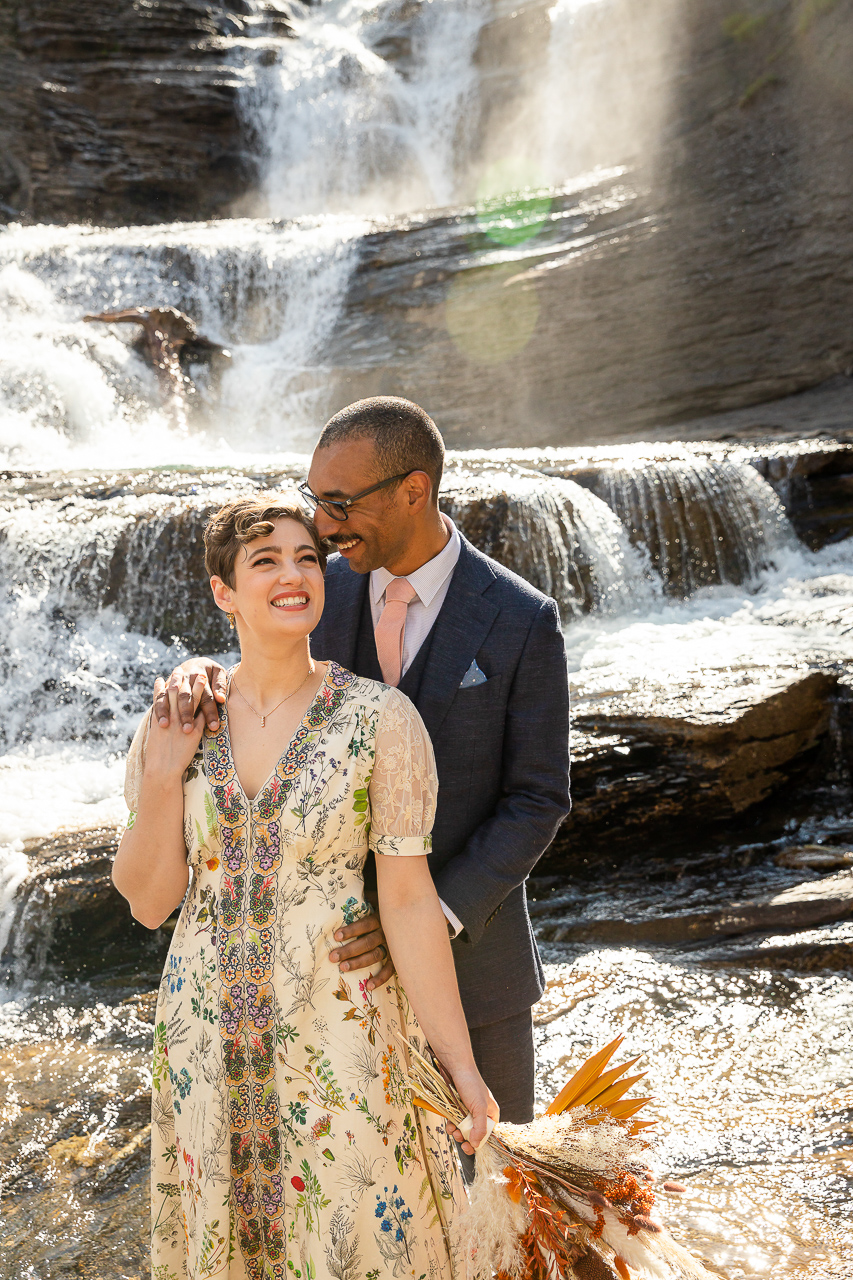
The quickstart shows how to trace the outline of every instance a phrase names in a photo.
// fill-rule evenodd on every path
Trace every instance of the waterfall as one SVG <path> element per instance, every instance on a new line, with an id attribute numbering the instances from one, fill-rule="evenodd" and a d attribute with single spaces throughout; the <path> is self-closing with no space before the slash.
<path id="1" fill-rule="evenodd" d="M 397 0 L 332 0 L 319 6 L 300 6 L 294 17 L 295 40 L 280 40 L 274 53 L 268 44 L 261 59 L 256 59 L 243 102 L 244 115 L 259 145 L 264 170 L 263 195 L 268 213 L 283 218 L 339 210 L 400 211 L 456 201 L 476 134 L 478 73 L 473 61 L 480 31 L 491 11 L 491 0 L 416 0 L 402 8 Z"/>
<path id="2" fill-rule="evenodd" d="M 352 218 L 286 225 L 242 221 L 109 231 L 54 227 L 9 228 L 0 239 L 0 342 L 0 459 L 8 465 L 120 465 L 170 462 L 197 456 L 160 403 L 154 376 L 129 347 L 134 327 L 82 323 L 82 314 L 131 306 L 174 305 L 193 316 L 203 334 L 232 348 L 233 361 L 219 388 L 200 387 L 195 439 L 208 458 L 242 452 L 280 452 L 313 444 L 318 424 L 330 409 L 322 355 L 342 307 L 356 259 L 355 248 L 366 224 Z"/>
<path id="3" fill-rule="evenodd" d="M 767 568 L 776 566 L 780 556 L 798 544 L 779 497 L 748 460 L 721 456 L 698 456 L 685 451 L 662 458 L 651 457 L 640 447 L 626 447 L 621 458 L 576 477 L 598 495 L 622 521 L 634 545 L 643 548 L 666 593 L 684 598 L 709 585 L 754 583 Z"/>
<path id="4" fill-rule="evenodd" d="M 464 290 L 450 288 L 463 269 L 476 285 L 496 263 L 511 276 L 524 256 L 569 255 L 628 217 L 635 192 L 622 175 L 625 111 L 613 122 L 601 105 L 612 91 L 591 55 L 600 23 L 612 20 L 615 0 L 534 0 L 516 7 L 484 0 L 333 0 L 316 6 L 294 0 L 291 39 L 256 0 L 247 0 L 257 33 L 228 47 L 240 64 L 241 109 L 262 161 L 264 217 L 128 228 L 9 226 L 0 235 L 0 539 L 1 778 L 5 800 L 0 826 L 0 947 L 16 890 L 29 872 L 27 839 L 43 840 L 60 828 L 109 826 L 121 820 L 122 754 L 154 680 L 192 650 L 221 651 L 232 643 L 208 597 L 199 540 L 207 512 L 237 492 L 281 487 L 306 471 L 308 452 L 325 417 L 338 406 L 357 361 L 392 371 L 394 392 L 405 391 L 404 351 L 416 324 L 452 327 L 462 351 L 477 347 Z M 793 542 L 784 511 L 748 456 L 669 449 L 665 455 L 638 448 L 491 453 L 487 434 L 482 454 L 450 455 L 443 505 L 475 544 L 557 600 L 567 629 L 605 625 L 717 585 L 756 585 Z M 132 347 L 133 328 L 82 322 L 84 312 L 164 304 L 179 307 L 233 356 L 218 381 L 201 367 L 192 371 L 198 388 L 181 419 L 163 402 L 154 374 Z M 577 174 L 597 157 L 614 165 L 594 191 Z M 515 41 L 540 39 L 515 78 Z M 427 218 L 424 208 L 465 201 L 473 207 Z M 656 74 L 642 41 L 625 56 Z M 536 290 L 531 283 L 525 329 L 536 325 Z M 502 180 L 524 197 L 504 206 Z"/>
<path id="5" fill-rule="evenodd" d="M 633 547 L 622 523 L 600 499 L 575 482 L 512 469 L 505 471 L 487 469 L 471 475 L 449 475 L 441 504 L 465 534 L 481 549 L 556 599 L 566 621 L 591 611 L 614 613 L 630 607 L 630 603 L 652 598 L 656 587 L 641 553 Z"/>

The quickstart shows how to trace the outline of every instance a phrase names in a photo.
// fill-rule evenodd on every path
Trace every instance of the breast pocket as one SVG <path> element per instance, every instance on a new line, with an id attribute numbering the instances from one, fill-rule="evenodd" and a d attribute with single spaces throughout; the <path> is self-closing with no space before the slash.
<path id="1" fill-rule="evenodd" d="M 473 712 L 477 707 L 490 707 L 498 700 L 503 682 L 502 674 L 496 674 L 479 684 L 458 688 L 454 701 L 454 709 Z"/>

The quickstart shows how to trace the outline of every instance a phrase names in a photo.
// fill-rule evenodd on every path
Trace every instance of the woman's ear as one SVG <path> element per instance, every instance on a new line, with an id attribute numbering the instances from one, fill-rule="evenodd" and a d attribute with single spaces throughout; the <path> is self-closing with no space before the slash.
<path id="1" fill-rule="evenodd" d="M 210 584 L 215 603 L 223 612 L 228 613 L 232 612 L 232 589 L 218 576 L 215 575 L 210 578 Z"/>

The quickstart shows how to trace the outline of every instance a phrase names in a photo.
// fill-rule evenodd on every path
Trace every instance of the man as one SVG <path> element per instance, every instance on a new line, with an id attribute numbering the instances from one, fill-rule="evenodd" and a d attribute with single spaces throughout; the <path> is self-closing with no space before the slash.
<path id="1" fill-rule="evenodd" d="M 543 975 L 527 911 L 524 883 L 569 810 L 568 693 L 566 660 L 556 604 L 518 577 L 475 549 L 438 510 L 444 450 L 440 434 L 425 411 L 403 399 L 379 397 L 352 404 L 330 419 L 318 442 L 302 493 L 312 507 L 317 530 L 341 552 L 327 566 L 325 612 L 311 639 L 314 656 L 333 659 L 359 674 L 397 685 L 416 704 L 434 744 L 440 788 L 430 865 L 452 935 L 458 979 L 478 1066 L 500 1105 L 502 1118 L 520 1124 L 533 1116 L 534 1066 L 531 1008 L 543 991 Z M 375 917 L 336 934 L 346 944 L 330 957 L 345 968 L 361 968 L 386 955 Z M 220 702 L 224 696 L 221 669 L 197 659 L 183 667 L 190 676 L 209 675 Z M 190 682 L 180 669 L 173 675 L 185 726 L 193 719 Z M 219 722 L 215 702 L 207 695 L 201 701 L 210 727 Z M 155 689 L 157 715 L 168 722 L 162 680 Z M 394 969 L 388 964 L 371 985 L 387 980 Z"/>

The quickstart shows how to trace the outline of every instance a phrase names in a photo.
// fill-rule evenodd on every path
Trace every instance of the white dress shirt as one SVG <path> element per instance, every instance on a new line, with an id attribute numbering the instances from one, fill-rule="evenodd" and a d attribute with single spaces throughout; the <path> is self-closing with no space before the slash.
<path id="1" fill-rule="evenodd" d="M 446 596 L 461 549 L 460 536 L 454 524 L 446 515 L 442 514 L 442 519 L 450 534 L 448 541 L 439 553 L 414 572 L 405 577 L 418 594 L 408 606 L 404 634 L 401 675 L 408 670 L 433 626 Z M 384 567 L 371 572 L 369 585 L 371 610 L 374 629 L 384 608 L 386 587 L 395 577 Z"/>
<path id="2" fill-rule="evenodd" d="M 442 519 L 450 534 L 448 541 L 439 553 L 406 578 L 418 595 L 408 604 L 404 634 L 401 675 L 407 671 L 435 623 L 446 596 L 461 549 L 460 535 L 452 521 L 442 513 Z M 384 567 L 371 572 L 369 586 L 372 620 L 375 628 L 384 607 L 386 587 L 396 577 Z M 441 900 L 442 909 L 452 928 L 452 937 L 457 936 L 465 927 L 452 910 Z"/>

